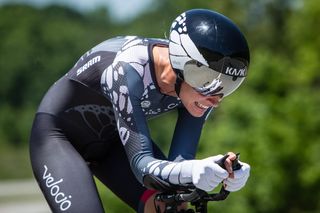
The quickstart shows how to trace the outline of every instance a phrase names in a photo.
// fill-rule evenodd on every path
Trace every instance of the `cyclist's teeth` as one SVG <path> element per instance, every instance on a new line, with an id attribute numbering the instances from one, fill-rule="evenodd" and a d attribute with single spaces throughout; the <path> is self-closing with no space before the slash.
<path id="1" fill-rule="evenodd" d="M 196 105 L 201 108 L 204 109 L 208 109 L 209 107 L 210 106 L 206 106 L 198 102 L 196 102 Z"/>

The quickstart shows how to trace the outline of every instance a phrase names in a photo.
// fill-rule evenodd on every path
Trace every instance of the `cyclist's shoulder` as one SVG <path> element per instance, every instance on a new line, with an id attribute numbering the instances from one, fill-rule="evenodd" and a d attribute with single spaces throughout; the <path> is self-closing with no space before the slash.
<path id="1" fill-rule="evenodd" d="M 109 43 L 112 41 L 122 41 L 122 45 L 120 51 L 118 52 L 123 53 L 127 53 L 129 54 L 123 54 L 129 56 L 135 55 L 137 57 L 151 56 L 150 55 L 150 50 L 151 50 L 153 46 L 157 45 L 164 46 L 168 46 L 169 42 L 167 40 L 158 38 L 150 38 L 139 36 L 121 36 L 110 39 L 104 42 Z M 131 53 L 135 52 L 134 53 L 134 54 Z"/>
<path id="2" fill-rule="evenodd" d="M 151 56 L 150 52 L 153 46 L 157 45 L 160 46 L 168 46 L 168 40 L 157 38 L 148 38 L 140 36 L 130 35 L 125 36 L 118 36 L 110 38 L 99 43 L 86 52 L 81 58 L 87 58 L 94 55 L 101 54 L 105 57 L 110 58 L 110 57 L 114 58 L 114 61 L 131 62 L 137 63 L 138 62 L 142 63 L 149 61 Z"/>
<path id="3" fill-rule="evenodd" d="M 109 48 L 114 46 L 112 45 L 118 44 L 121 46 L 125 47 L 129 47 L 133 45 L 135 46 L 138 45 L 147 45 L 151 43 L 159 43 L 168 44 L 168 40 L 159 38 L 148 38 L 143 36 L 133 35 L 120 35 L 118 36 L 112 37 L 105 40 L 97 44 L 94 48 L 102 46 L 109 47 Z"/>

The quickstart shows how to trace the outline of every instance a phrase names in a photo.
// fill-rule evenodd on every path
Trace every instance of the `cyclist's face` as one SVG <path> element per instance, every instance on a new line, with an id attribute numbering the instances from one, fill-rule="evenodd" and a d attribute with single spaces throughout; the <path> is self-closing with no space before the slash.
<path id="1" fill-rule="evenodd" d="M 208 109 L 212 107 L 216 108 L 219 104 L 222 99 L 221 96 L 204 96 L 196 91 L 191 86 L 184 82 L 183 82 L 181 86 L 180 95 L 181 100 L 184 106 L 185 106 L 189 113 L 195 117 L 201 117 Z"/>

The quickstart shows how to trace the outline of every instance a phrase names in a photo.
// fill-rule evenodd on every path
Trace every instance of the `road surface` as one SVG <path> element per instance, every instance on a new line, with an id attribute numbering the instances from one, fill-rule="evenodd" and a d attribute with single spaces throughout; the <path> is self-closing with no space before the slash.
<path id="1" fill-rule="evenodd" d="M 13 181 L 4 181 L 0 182 L 0 212 L 3 213 L 49 213 L 51 212 L 44 198 L 43 198 L 35 180 L 17 180 Z"/>

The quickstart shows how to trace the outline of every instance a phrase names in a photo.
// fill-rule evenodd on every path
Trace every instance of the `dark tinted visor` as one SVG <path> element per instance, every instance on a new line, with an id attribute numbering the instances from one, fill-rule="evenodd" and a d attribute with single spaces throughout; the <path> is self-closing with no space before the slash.
<path id="1" fill-rule="evenodd" d="M 225 57 L 224 57 L 216 61 L 212 61 L 209 63 L 209 67 L 214 70 L 222 73 L 223 74 L 235 77 L 247 77 L 248 63 L 240 59 L 228 57 L 229 56 Z"/>

